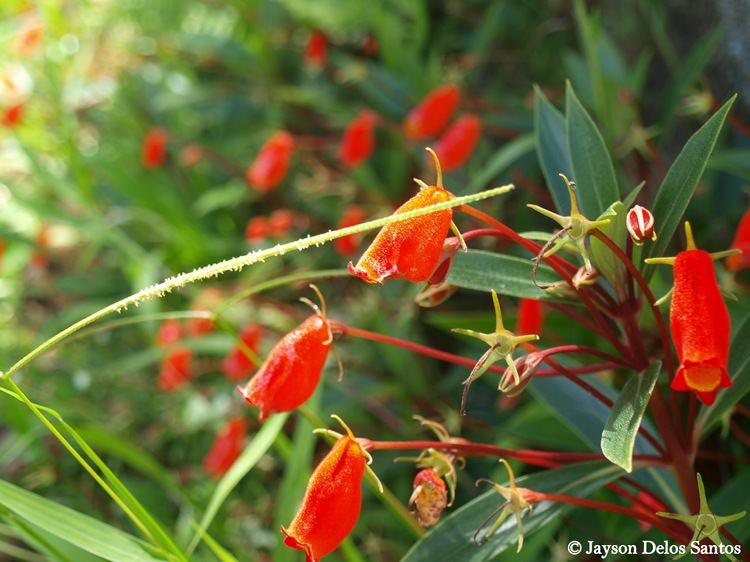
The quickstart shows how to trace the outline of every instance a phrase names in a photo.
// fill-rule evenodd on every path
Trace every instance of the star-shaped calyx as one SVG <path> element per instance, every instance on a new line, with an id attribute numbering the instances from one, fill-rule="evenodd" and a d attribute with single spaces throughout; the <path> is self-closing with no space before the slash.
<path id="1" fill-rule="evenodd" d="M 739 512 L 731 515 L 723 516 L 719 516 L 712 513 L 708 504 L 702 479 L 700 474 L 696 472 L 700 504 L 699 513 L 692 515 L 683 515 L 671 513 L 657 512 L 658 516 L 683 522 L 694 529 L 693 536 L 688 544 L 707 538 L 718 546 L 722 544 L 719 532 L 720 528 L 728 523 L 741 519 L 746 515 L 746 511 Z M 731 560 L 736 562 L 736 558 L 730 552 L 724 551 L 725 555 Z M 684 556 L 684 553 L 672 559 L 675 560 Z"/>

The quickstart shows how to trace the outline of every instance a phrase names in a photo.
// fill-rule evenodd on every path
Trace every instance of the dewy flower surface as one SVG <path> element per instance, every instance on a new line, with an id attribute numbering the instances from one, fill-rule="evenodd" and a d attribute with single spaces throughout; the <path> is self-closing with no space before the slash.
<path id="1" fill-rule="evenodd" d="M 286 537 L 283 542 L 289 547 L 306 551 L 306 562 L 318 562 L 322 557 L 336 549 L 356 524 L 361 508 L 361 486 L 367 463 L 368 455 L 349 433 L 339 438 L 333 448 L 317 467 L 311 477 L 301 506 L 288 528 L 281 527 Z"/>
<path id="2" fill-rule="evenodd" d="M 356 264 L 349 263 L 348 270 L 369 283 L 382 283 L 386 278 L 403 279 L 413 282 L 421 282 L 427 280 L 436 268 L 442 253 L 443 244 L 451 224 L 452 210 L 448 209 L 402 221 L 391 223 L 382 228 L 370 246 Z M 438 174 L 437 186 L 425 186 L 414 196 L 396 210 L 395 214 L 403 213 L 450 200 L 454 196 L 444 189 L 438 161 L 435 157 Z"/>
<path id="3" fill-rule="evenodd" d="M 307 401 L 316 389 L 332 343 L 332 335 L 325 316 L 325 307 L 323 310 L 307 318 L 303 323 L 283 337 L 276 345 L 260 368 L 244 388 L 238 388 L 248 403 L 260 409 L 259 419 L 263 422 L 270 414 L 292 410 Z"/>

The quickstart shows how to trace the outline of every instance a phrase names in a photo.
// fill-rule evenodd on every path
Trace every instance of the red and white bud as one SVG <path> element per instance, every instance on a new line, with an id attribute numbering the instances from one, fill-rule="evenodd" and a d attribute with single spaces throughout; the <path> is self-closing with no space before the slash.
<path id="1" fill-rule="evenodd" d="M 642 244 L 645 239 L 650 239 L 654 242 L 657 238 L 654 228 L 654 216 L 649 210 L 639 205 L 634 205 L 628 212 L 626 218 L 626 227 L 632 238 L 636 244 Z"/>

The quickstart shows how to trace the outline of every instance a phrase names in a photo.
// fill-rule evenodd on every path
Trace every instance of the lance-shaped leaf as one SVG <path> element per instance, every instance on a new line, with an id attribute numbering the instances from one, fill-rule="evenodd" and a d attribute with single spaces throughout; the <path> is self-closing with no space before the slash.
<path id="1" fill-rule="evenodd" d="M 573 170 L 570 160 L 565 133 L 565 120 L 563 116 L 547 99 L 539 88 L 535 85 L 534 135 L 537 154 L 542 171 L 558 212 L 565 215 L 570 214 L 570 205 L 567 191 L 565 185 L 561 182 L 558 174 L 562 173 L 569 177 L 573 177 Z"/>
<path id="2" fill-rule="evenodd" d="M 632 460 L 634 445 L 640 425 L 661 368 L 661 363 L 657 361 L 652 364 L 642 374 L 631 376 L 613 406 L 601 436 L 601 448 L 603 453 L 610 461 L 624 469 L 628 472 L 632 472 Z"/>

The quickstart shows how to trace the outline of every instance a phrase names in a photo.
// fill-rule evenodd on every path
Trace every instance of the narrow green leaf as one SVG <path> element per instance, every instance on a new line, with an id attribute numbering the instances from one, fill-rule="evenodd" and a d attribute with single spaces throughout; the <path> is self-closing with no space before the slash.
<path id="1" fill-rule="evenodd" d="M 547 99 L 539 87 L 535 85 L 534 135 L 538 159 L 549 190 L 554 201 L 556 209 L 566 216 L 570 211 L 570 204 L 566 188 L 558 174 L 562 173 L 569 177 L 573 177 L 573 170 L 570 159 L 565 133 L 565 120 L 563 116 Z"/>
<path id="2" fill-rule="evenodd" d="M 578 202 L 582 213 L 593 220 L 600 215 L 613 203 L 619 200 L 619 191 L 612 162 L 604 139 L 591 118 L 576 96 L 569 81 L 566 85 L 566 135 L 573 171 L 573 178 L 577 185 Z"/>
<path id="3" fill-rule="evenodd" d="M 624 386 L 607 419 L 601 438 L 601 450 L 608 459 L 628 472 L 632 472 L 632 458 L 635 441 L 652 392 L 661 369 L 661 363 L 657 361 L 652 364 L 641 374 L 632 376 Z"/>
<path id="4" fill-rule="evenodd" d="M 732 387 L 720 390 L 713 405 L 703 409 L 698 419 L 698 425 L 703 433 L 707 433 L 718 422 L 750 391 L 750 344 L 750 316 L 747 316 L 737 330 L 731 342 L 728 368 L 729 374 L 732 379 Z"/>
<path id="5" fill-rule="evenodd" d="M 599 450 L 601 438 L 610 410 L 606 405 L 596 399 L 589 393 L 562 377 L 536 377 L 529 386 L 529 390 L 539 402 L 548 407 L 560 420 L 580 437 L 594 452 Z M 587 379 L 589 383 L 612 400 L 616 402 L 616 394 L 612 387 L 594 379 Z M 636 440 L 636 449 L 639 453 L 650 454 L 658 453 L 653 446 L 639 434 Z M 654 434 L 653 428 L 644 419 L 644 427 Z"/>
<path id="6" fill-rule="evenodd" d="M 497 176 L 513 163 L 531 151 L 534 147 L 534 137 L 530 134 L 526 134 L 506 143 L 499 149 L 495 153 L 485 166 L 481 170 L 478 174 L 474 175 L 466 192 L 471 193 L 481 190 L 487 185 L 496 180 Z"/>
<path id="7" fill-rule="evenodd" d="M 492 537 L 478 547 L 472 538 L 485 520 L 504 500 L 495 490 L 483 494 L 447 516 L 405 555 L 401 562 L 433 562 L 437 560 L 453 560 L 465 562 L 482 562 L 491 560 L 510 547 L 515 549 L 518 538 L 518 532 L 514 518 L 509 518 Z M 623 474 L 618 467 L 595 462 L 577 464 L 520 477 L 517 481 L 519 486 L 542 492 L 551 492 L 583 497 L 589 495 Z M 541 502 L 534 506 L 534 510 L 522 518 L 526 537 L 563 516 L 573 508 L 569 504 Z"/>
<path id="8" fill-rule="evenodd" d="M 0 480 L 0 504 L 21 518 L 33 523 L 48 532 L 88 552 L 114 562 L 137 562 L 157 560 L 148 554 L 139 544 L 136 538 L 87 515 L 85 515 L 18 487 L 4 480 Z"/>
<path id="9" fill-rule="evenodd" d="M 750 149 L 746 148 L 729 148 L 731 149 L 718 150 L 714 152 L 708 163 L 708 169 L 723 171 L 737 176 L 745 180 L 750 181 Z"/>
<path id="10" fill-rule="evenodd" d="M 737 95 L 730 98 L 687 142 L 670 168 L 659 189 L 651 209 L 655 219 L 655 226 L 659 237 L 657 241 L 645 246 L 643 257 L 663 256 L 686 210 L 713 150 L 727 115 Z M 644 271 L 647 280 L 654 270 L 653 266 L 647 266 Z"/>
<path id="11" fill-rule="evenodd" d="M 188 556 L 193 552 L 205 530 L 209 527 L 224 501 L 240 481 L 248 474 L 270 447 L 283 427 L 284 423 L 288 417 L 288 413 L 281 413 L 273 416 L 266 421 L 251 443 L 244 451 L 218 483 L 198 528 L 188 549 Z"/>
<path id="12" fill-rule="evenodd" d="M 713 512 L 718 515 L 727 515 L 747 510 L 747 490 L 750 489 L 750 470 L 746 469 L 733 477 L 709 498 L 708 502 Z M 747 516 L 737 521 L 730 523 L 727 528 L 741 543 L 746 544 L 750 537 L 750 517 Z"/>
<path id="13" fill-rule="evenodd" d="M 459 287 L 488 292 L 493 289 L 499 294 L 507 296 L 543 299 L 548 296 L 546 292 L 534 285 L 531 275 L 533 266 L 532 260 L 477 250 L 470 250 L 466 252 L 459 252 L 456 256 L 445 281 Z M 546 266 L 539 266 L 537 273 L 537 278 L 540 283 L 551 283 L 558 280 L 554 272 Z"/>

